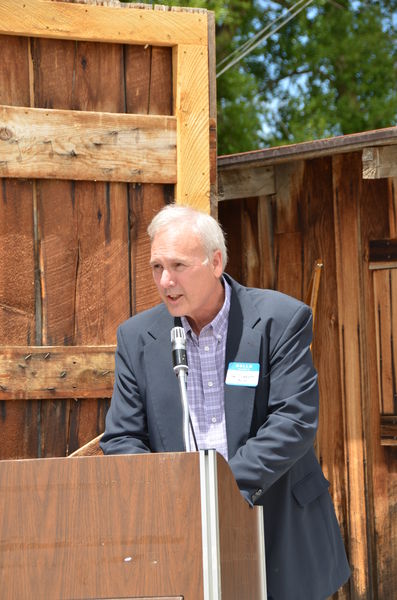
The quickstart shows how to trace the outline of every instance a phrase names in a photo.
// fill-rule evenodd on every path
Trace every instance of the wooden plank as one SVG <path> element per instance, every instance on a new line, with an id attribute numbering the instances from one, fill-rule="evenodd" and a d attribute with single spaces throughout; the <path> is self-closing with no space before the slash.
<path id="1" fill-rule="evenodd" d="M 250 287 L 262 287 L 262 283 L 261 276 L 262 272 L 260 244 L 258 237 L 258 202 L 257 198 L 249 198 L 244 201 L 241 216 L 241 235 L 239 247 L 242 259 L 242 275 L 244 283 Z"/>
<path id="2" fill-rule="evenodd" d="M 395 405 L 397 401 L 396 378 L 396 344 L 394 332 L 395 326 L 395 311 L 392 306 L 396 304 L 396 289 L 392 282 L 392 271 L 382 269 L 373 272 L 374 299 L 376 334 L 377 365 L 379 388 L 379 411 L 382 413 L 393 413 Z"/>
<path id="3" fill-rule="evenodd" d="M 397 237 L 397 178 L 388 178 L 387 183 L 387 195 L 389 199 L 389 237 L 393 238 Z"/>
<path id="4" fill-rule="evenodd" d="M 261 260 L 261 287 L 275 289 L 275 265 L 274 248 L 273 225 L 273 198 L 268 196 L 260 196 L 258 199 L 258 228 L 259 248 Z"/>
<path id="5" fill-rule="evenodd" d="M 338 136 L 329 138 L 279 146 L 218 157 L 218 168 L 221 170 L 225 168 L 247 165 L 276 165 L 300 160 L 304 160 L 360 151 L 369 146 L 381 146 L 397 144 L 397 126 L 370 131 Z"/>
<path id="6" fill-rule="evenodd" d="M 3 179 L 1 183 L 0 204 L 0 344 L 35 344 L 36 332 L 35 279 L 35 256 L 33 206 L 33 186 L 31 181 Z M 38 434 L 40 423 L 40 402 L 30 401 L 27 407 L 24 401 L 7 402 L 0 400 L 0 459 L 14 459 L 37 456 Z M 28 40 L 11 36 L 0 36 L 0 103 L 22 106 L 29 106 L 30 100 Z"/>
<path id="7" fill-rule="evenodd" d="M 285 233 L 275 234 L 274 239 L 275 267 L 275 285 L 277 290 L 299 299 L 303 299 L 303 267 L 302 263 L 303 239 L 301 232 L 295 232 L 293 233 Z"/>
<path id="8" fill-rule="evenodd" d="M 366 469 L 366 448 L 364 444 L 364 429 L 362 399 L 362 389 L 365 389 L 361 355 L 365 340 L 363 310 L 361 299 L 360 261 L 359 257 L 360 239 L 358 218 L 359 212 L 358 200 L 360 196 L 360 178 L 357 174 L 359 157 L 355 155 L 349 157 L 333 156 L 333 184 L 338 312 L 342 382 L 342 396 L 346 442 L 346 473 L 348 505 L 348 533 L 349 555 L 353 570 L 351 582 L 357 597 L 363 597 L 370 592 L 370 571 L 368 560 L 370 542 L 367 533 L 368 514 Z"/>
<path id="9" fill-rule="evenodd" d="M 216 25 L 214 12 L 210 11 L 207 13 L 208 25 L 208 60 L 209 82 L 209 124 L 210 146 L 209 150 L 210 170 L 210 214 L 217 219 L 218 211 L 218 198 L 217 194 L 218 190 L 217 181 L 217 113 L 216 82 Z"/>
<path id="10" fill-rule="evenodd" d="M 173 90 L 172 79 L 172 49 L 163 47 L 151 47 L 150 80 L 148 90 L 149 95 L 148 110 L 148 114 L 157 115 L 173 115 L 173 101 L 172 94 Z M 160 178 L 156 181 L 160 184 Z"/>
<path id="11" fill-rule="evenodd" d="M 132 44 L 149 44 L 161 46 L 173 46 L 178 44 L 207 46 L 207 18 L 205 13 L 143 10 L 132 7 L 99 6 L 88 4 L 72 4 L 68 2 L 54 2 L 46 0 L 0 0 L 0 33 L 25 36 Z"/>
<path id="12" fill-rule="evenodd" d="M 187 204 L 205 212 L 210 212 L 210 169 L 209 136 L 210 132 L 209 109 L 208 55 L 206 47 L 181 45 L 173 49 L 174 95 L 174 113 L 177 119 L 177 182 L 175 196 L 177 203 Z"/>
<path id="13" fill-rule="evenodd" d="M 226 237 L 227 243 L 228 261 L 226 269 L 227 273 L 231 275 L 235 279 L 243 283 L 242 268 L 242 256 L 240 243 L 241 231 L 242 212 L 243 200 L 232 200 L 226 203 L 219 203 L 218 208 L 218 218 Z"/>
<path id="14" fill-rule="evenodd" d="M 237 169 L 226 169 L 220 172 L 218 180 L 219 190 L 219 201 L 222 201 L 239 198 L 246 198 L 274 194 L 275 192 L 274 169 L 269 165 L 264 167 L 252 167 Z"/>
<path id="15" fill-rule="evenodd" d="M 277 201 L 274 205 L 275 217 L 284 230 L 288 230 L 287 215 L 290 215 L 291 223 L 300 231 L 301 243 L 296 259 L 296 269 L 300 274 L 302 289 L 302 300 L 310 303 L 309 292 L 315 262 L 318 257 L 326 256 L 321 278 L 313 324 L 313 339 L 312 348 L 313 360 L 318 372 L 320 405 L 319 410 L 319 425 L 316 438 L 316 452 L 326 477 L 330 482 L 330 491 L 341 531 L 347 546 L 348 540 L 346 502 L 345 457 L 339 350 L 335 249 L 332 183 L 332 164 L 330 158 L 324 157 L 304 162 L 303 169 L 297 165 L 295 171 L 290 172 L 292 197 L 289 205 L 285 200 L 280 207 Z M 340 600 L 349 597 L 348 585 L 344 587 L 334 596 Z M 279 183 L 283 199 L 286 192 L 283 186 L 289 180 L 281 179 Z M 294 272 L 289 274 L 293 282 Z M 291 204 L 295 197 L 295 206 Z M 287 212 L 284 207 L 290 207 Z"/>
<path id="16" fill-rule="evenodd" d="M 377 179 L 397 176 L 397 145 L 390 145 L 386 146 L 365 148 L 362 153 L 362 162 L 363 168 L 362 173 L 363 179 Z"/>
<path id="17" fill-rule="evenodd" d="M 362 283 L 361 294 L 365 311 L 362 317 L 361 328 L 365 336 L 362 352 L 363 358 L 364 386 L 362 393 L 362 410 L 364 425 L 364 440 L 367 450 L 367 458 L 366 505 L 368 509 L 368 533 L 371 540 L 370 553 L 368 561 L 375 591 L 372 595 L 382 598 L 394 597 L 397 586 L 397 523 L 395 517 L 397 490 L 396 463 L 392 448 L 382 447 L 381 441 L 375 334 L 374 288 L 372 282 L 373 273 L 368 269 L 368 261 L 366 251 L 370 240 L 394 237 L 390 220 L 389 187 L 387 180 L 362 180 L 357 173 L 359 208 L 359 219 L 361 234 L 361 246 L 359 255 L 362 261 Z M 395 324 L 397 316 L 393 316 L 393 307 L 390 317 Z M 392 330 L 387 337 L 395 337 Z"/>
<path id="18" fill-rule="evenodd" d="M 35 109 L 1 106 L 0 111 L 0 176 L 7 177 L 72 179 L 77 180 L 122 181 L 172 183 L 176 182 L 176 118 L 167 116 L 141 115 L 131 115 L 77 111 Z"/>
<path id="19" fill-rule="evenodd" d="M 273 245 L 271 210 L 270 199 L 266 197 L 259 197 L 239 201 L 233 200 L 219 204 L 219 220 L 225 232 L 228 243 L 228 262 L 226 271 L 237 280 L 255 287 L 274 287 L 274 268 Z"/>
<path id="20" fill-rule="evenodd" d="M 128 260 L 128 213 L 126 185 L 119 183 L 48 180 L 39 180 L 37 220 L 40 240 L 39 250 L 41 269 L 42 343 L 49 345 L 77 345 L 114 344 L 117 324 L 130 315 Z M 125 110 L 123 46 L 116 44 L 109 45 L 36 38 L 31 43 L 35 86 L 34 104 L 39 108 L 67 109 L 121 113 Z M 69 449 L 81 445 L 103 430 L 107 401 L 102 399 L 69 400 L 65 398 L 54 401 L 45 400 L 42 404 L 40 450 L 41 456 L 65 456 Z M 102 77 L 106 78 L 107 86 L 97 86 Z"/>
<path id="21" fill-rule="evenodd" d="M 28 39 L 11 36 L 0 35 L 0 79 L 1 83 L 0 88 L 0 104 L 12 104 L 15 106 L 29 106 L 30 102 L 29 83 Z M 14 68 L 17 63 L 18 68 Z"/>
<path id="22" fill-rule="evenodd" d="M 111 346 L 27 346 L 17 347 L 9 346 L 0 348 L 0 400 L 31 399 L 86 398 L 111 397 L 114 374 L 114 360 L 115 346 Z"/>
<path id="23" fill-rule="evenodd" d="M 299 206 L 300 196 L 302 189 L 302 182 L 304 174 L 304 167 L 305 163 L 302 161 L 298 161 L 283 165 L 277 165 L 274 172 L 276 184 L 277 205 L 276 216 L 274 226 L 274 234 L 285 233 L 293 233 L 298 232 L 300 227 L 299 218 Z"/>
<path id="24" fill-rule="evenodd" d="M 129 201 L 131 218 L 130 225 L 131 297 L 131 309 L 133 314 L 147 309 L 159 303 L 159 298 L 150 267 L 150 242 L 147 232 L 147 228 L 154 215 L 167 203 L 166 191 L 163 186 L 151 185 L 136 185 L 131 187 Z"/>

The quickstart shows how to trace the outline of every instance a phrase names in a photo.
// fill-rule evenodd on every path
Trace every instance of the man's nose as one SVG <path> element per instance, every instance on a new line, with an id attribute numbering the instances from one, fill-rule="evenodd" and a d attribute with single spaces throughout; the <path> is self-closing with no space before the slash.
<path id="1" fill-rule="evenodd" d="M 166 269 L 163 269 L 160 281 L 160 285 L 164 288 L 168 287 L 173 284 L 172 276 L 170 271 Z"/>

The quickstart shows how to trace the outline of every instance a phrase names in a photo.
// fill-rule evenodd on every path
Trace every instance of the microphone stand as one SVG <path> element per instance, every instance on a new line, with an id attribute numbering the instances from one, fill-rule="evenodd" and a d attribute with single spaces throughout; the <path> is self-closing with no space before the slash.
<path id="1" fill-rule="evenodd" d="M 189 423 L 190 423 L 188 402 L 187 393 L 187 388 L 186 384 L 187 380 L 187 367 L 179 365 L 175 370 L 177 375 L 183 412 L 183 434 L 185 449 L 187 452 L 191 452 L 191 447 L 189 429 Z"/>
<path id="2" fill-rule="evenodd" d="M 189 427 L 190 423 L 190 419 L 187 392 L 187 381 L 188 367 L 186 351 L 186 336 L 183 327 L 177 326 L 171 330 L 172 353 L 173 361 L 173 368 L 178 380 L 183 413 L 183 437 L 186 452 L 191 452 L 190 433 Z"/>

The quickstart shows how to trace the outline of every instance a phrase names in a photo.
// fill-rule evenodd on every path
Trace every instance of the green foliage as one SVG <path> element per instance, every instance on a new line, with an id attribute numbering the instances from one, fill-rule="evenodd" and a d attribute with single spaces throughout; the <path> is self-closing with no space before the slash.
<path id="1" fill-rule="evenodd" d="M 218 117 L 218 153 L 222 154 L 252 150 L 262 147 L 309 140 L 391 126 L 396 124 L 397 112 L 397 15 L 397 0 L 314 0 L 311 4 L 260 45 L 244 59 L 232 67 L 217 79 Z M 219 0 L 161 0 L 155 3 L 205 8 L 215 12 L 217 57 L 218 63 L 257 32 L 294 6 L 296 0 L 231 0 L 223 2 Z"/>

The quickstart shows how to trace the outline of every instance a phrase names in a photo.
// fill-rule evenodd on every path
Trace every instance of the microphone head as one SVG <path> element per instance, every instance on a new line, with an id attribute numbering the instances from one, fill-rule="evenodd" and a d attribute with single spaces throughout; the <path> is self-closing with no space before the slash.
<path id="1" fill-rule="evenodd" d="M 175 327 L 171 329 L 171 342 L 174 348 L 185 348 L 186 340 L 186 336 L 185 331 L 183 327 Z"/>
<path id="2" fill-rule="evenodd" d="M 171 331 L 172 355 L 173 362 L 173 366 L 174 370 L 177 375 L 181 371 L 187 373 L 188 369 L 187 357 L 186 348 L 186 337 L 185 330 L 181 327 L 174 327 Z"/>

